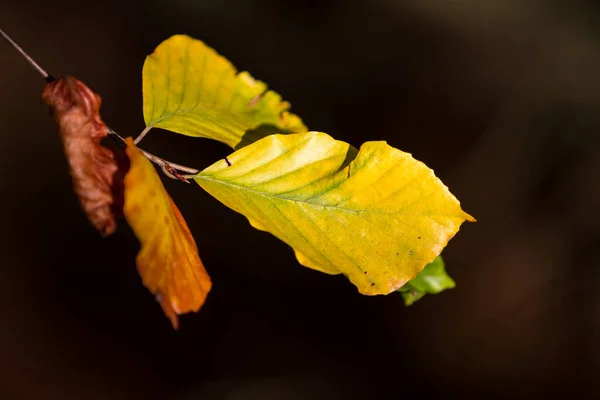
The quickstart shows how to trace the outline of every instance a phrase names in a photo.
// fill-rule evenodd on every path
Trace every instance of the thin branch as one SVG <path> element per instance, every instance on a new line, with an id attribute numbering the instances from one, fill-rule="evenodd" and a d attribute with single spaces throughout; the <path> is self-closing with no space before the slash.
<path id="1" fill-rule="evenodd" d="M 30 56 L 10 37 L 0 28 L 0 35 L 20 53 L 29 63 L 31 65 L 42 75 L 45 80 L 49 83 L 55 80 L 55 78 L 44 70 L 34 59 Z"/>
<path id="2" fill-rule="evenodd" d="M 136 144 L 137 145 L 145 136 L 152 128 L 152 126 L 147 126 L 134 140 L 134 144 Z"/>
<path id="3" fill-rule="evenodd" d="M 139 149 L 149 160 L 160 166 L 165 175 L 173 179 L 181 180 L 187 182 L 187 180 L 185 176 L 179 173 L 179 171 L 194 175 L 198 173 L 200 170 L 177 164 L 161 158 L 141 149 Z M 0 28 L 0 35 L 26 59 L 44 78 L 49 83 L 55 81 L 54 77 L 48 73 L 12 39 Z M 142 131 L 134 141 L 135 144 L 141 141 L 146 134 L 150 131 L 151 127 L 148 127 Z M 110 134 L 116 135 L 119 139 L 124 140 L 123 138 L 110 128 L 108 128 Z"/>
<path id="4" fill-rule="evenodd" d="M 162 167 L 164 166 L 171 167 L 176 170 L 184 172 L 195 175 L 199 173 L 199 170 L 189 167 L 174 163 L 154 155 L 144 150 L 138 148 L 149 160 L 153 162 Z"/>
<path id="5" fill-rule="evenodd" d="M 196 169 L 182 165 L 171 162 L 146 151 L 138 147 L 139 150 L 151 161 L 160 166 L 163 172 L 169 177 L 173 179 L 181 180 L 185 181 L 188 176 L 179 174 L 178 170 L 179 171 L 194 175 L 199 173 L 200 171 Z M 124 141 L 124 138 L 109 127 L 109 133 L 117 136 L 120 140 Z"/>

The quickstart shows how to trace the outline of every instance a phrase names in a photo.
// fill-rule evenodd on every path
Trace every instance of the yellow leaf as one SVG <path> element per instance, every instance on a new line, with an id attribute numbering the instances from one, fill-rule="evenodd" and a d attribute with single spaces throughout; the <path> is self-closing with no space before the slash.
<path id="1" fill-rule="evenodd" d="M 475 220 L 462 210 L 458 201 L 426 165 L 416 160 L 409 154 L 391 147 L 382 141 L 365 143 L 358 152 L 346 143 L 338 141 L 323 133 L 309 132 L 304 134 L 271 135 L 239 150 L 202 171 L 194 179 L 198 184 L 228 207 L 246 216 L 254 227 L 271 233 L 292 247 L 302 265 L 330 274 L 345 274 L 363 295 L 387 294 L 400 288 L 437 257 L 465 220 Z"/>
<path id="2" fill-rule="evenodd" d="M 281 99 L 280 95 L 272 91 L 267 91 L 267 86 L 262 82 L 255 80 L 246 72 L 237 73 L 235 67 L 227 60 L 202 42 L 185 35 L 175 35 L 161 43 L 146 59 L 143 68 L 143 105 L 144 117 L 147 127 L 158 127 L 189 136 L 202 137 L 218 140 L 234 148 L 244 146 L 261 136 L 248 131 L 264 126 L 274 127 L 279 133 L 303 132 L 307 130 L 298 116 L 288 112 L 290 105 Z"/>
<path id="3" fill-rule="evenodd" d="M 211 288 L 211 281 L 199 257 L 195 242 L 182 215 L 166 191 L 155 169 L 142 153 L 134 146 L 131 138 L 126 138 L 126 152 L 130 160 L 130 168 L 124 179 L 125 193 L 124 215 L 140 242 L 141 248 L 136 258 L 137 269 L 145 286 L 156 295 L 166 315 L 171 321 L 174 328 L 178 328 L 178 314 L 198 311 L 205 301 L 207 295 Z"/>

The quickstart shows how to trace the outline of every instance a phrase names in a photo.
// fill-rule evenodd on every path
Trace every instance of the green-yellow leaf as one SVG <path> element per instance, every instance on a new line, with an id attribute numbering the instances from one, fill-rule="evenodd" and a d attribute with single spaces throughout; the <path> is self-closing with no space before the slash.
<path id="1" fill-rule="evenodd" d="M 267 136 L 235 152 L 199 173 L 194 179 L 200 186 L 227 206 L 247 217 L 254 227 L 271 233 L 292 247 L 298 260 L 302 265 L 330 274 L 345 274 L 363 295 L 387 294 L 400 288 L 437 257 L 465 220 L 475 220 L 462 210 L 458 201 L 428 167 L 411 156 L 380 141 L 364 143 L 358 152 L 348 144 L 334 139 L 324 133 L 308 132 L 299 134 Z"/>
<path id="2" fill-rule="evenodd" d="M 436 294 L 448 289 L 455 288 L 455 281 L 446 273 L 444 261 L 440 255 L 433 262 L 427 265 L 415 278 L 408 282 L 398 290 L 401 294 L 406 305 L 412 304 L 427 294 Z"/>
<path id="3" fill-rule="evenodd" d="M 267 86 L 262 82 L 254 79 L 246 72 L 237 73 L 235 67 L 226 59 L 200 41 L 185 35 L 175 35 L 161 43 L 146 59 L 143 68 L 143 111 L 147 128 L 158 127 L 189 136 L 208 138 L 218 140 L 234 148 L 238 148 L 250 143 L 264 135 L 249 131 L 263 127 L 271 128 L 271 132 L 287 133 L 307 131 L 299 117 L 288 112 L 290 104 L 282 100 L 280 95 L 272 91 L 267 91 Z"/>

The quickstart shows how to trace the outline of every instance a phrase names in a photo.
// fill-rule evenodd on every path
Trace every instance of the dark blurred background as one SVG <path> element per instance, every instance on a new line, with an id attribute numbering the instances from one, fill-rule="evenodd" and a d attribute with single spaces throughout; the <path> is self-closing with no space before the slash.
<path id="1" fill-rule="evenodd" d="M 364 297 L 344 278 L 325 275 L 299 266 L 289 248 L 268 234 L 252 229 L 245 218 L 224 207 L 196 186 L 170 181 L 165 183 L 187 220 L 215 286 L 201 312 L 183 317 L 180 331 L 175 333 L 152 296 L 142 285 L 133 263 L 138 244 L 126 226 L 105 241 L 88 224 L 73 193 L 55 124 L 39 97 L 45 82 L 7 45 L 0 41 L 0 206 L 0 398 L 5 399 L 342 399 L 438 397 L 526 397 L 559 394 L 591 398 L 600 394 L 600 276 L 597 253 L 600 243 L 600 8 L 595 1 L 575 0 L 352 1 L 348 0 L 184 0 L 133 2 L 106 0 L 99 2 L 2 0 L 0 25 L 54 75 L 73 74 L 103 96 L 102 118 L 123 136 L 135 135 L 142 130 L 141 69 L 145 56 L 171 34 L 185 33 L 202 40 L 284 96 L 311 129 L 323 131 L 357 146 L 368 140 L 385 140 L 430 165 L 479 223 L 465 225 L 443 253 L 458 288 L 404 307 L 400 295 Z M 202 168 L 230 152 L 223 144 L 153 130 L 141 146 L 174 161 Z"/>

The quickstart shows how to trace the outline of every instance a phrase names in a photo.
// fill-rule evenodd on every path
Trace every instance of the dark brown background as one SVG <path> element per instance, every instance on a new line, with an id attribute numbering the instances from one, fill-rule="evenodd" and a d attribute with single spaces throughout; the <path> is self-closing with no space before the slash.
<path id="1" fill-rule="evenodd" d="M 133 263 L 138 244 L 126 227 L 105 241 L 86 222 L 73 193 L 55 126 L 40 98 L 44 81 L 8 46 L 0 42 L 0 201 L 2 213 L 0 228 L 0 390 L 6 399 L 325 399 L 408 398 L 417 396 L 490 395 L 519 398 L 534 395 L 600 395 L 600 276 L 597 259 L 600 215 L 600 9 L 591 1 L 490 0 L 438 1 L 193 0 L 147 1 L 143 6 L 110 0 L 100 2 L 3 0 L 0 10 L 0 25 L 53 73 L 76 75 L 104 97 L 103 118 L 122 135 L 136 135 L 143 127 L 141 108 L 141 67 L 145 56 L 170 35 L 183 32 L 201 39 L 283 95 L 311 129 L 324 131 L 358 146 L 366 140 L 386 140 L 431 166 L 479 223 L 466 224 L 444 252 L 449 271 L 459 283 L 456 289 L 404 308 L 400 296 L 363 297 L 342 277 L 327 276 L 298 266 L 290 249 L 268 234 L 253 230 L 247 222 L 193 185 L 165 182 L 188 221 L 215 286 L 202 312 L 182 318 L 182 330 L 174 332 L 151 295 L 143 288 Z M 222 144 L 155 131 L 143 142 L 144 148 L 185 164 L 203 168 L 230 151 Z"/>

